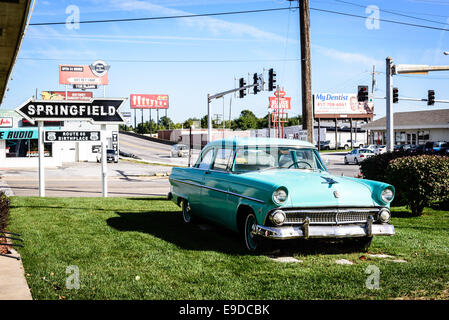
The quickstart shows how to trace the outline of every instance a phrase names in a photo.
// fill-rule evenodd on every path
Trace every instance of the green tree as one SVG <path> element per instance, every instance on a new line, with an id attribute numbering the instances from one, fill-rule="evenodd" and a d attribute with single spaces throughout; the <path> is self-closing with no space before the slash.
<path id="1" fill-rule="evenodd" d="M 243 110 L 240 114 L 239 119 L 238 117 L 235 121 L 235 127 L 241 130 L 256 129 L 258 128 L 258 124 L 259 120 L 252 111 L 248 110 Z"/>

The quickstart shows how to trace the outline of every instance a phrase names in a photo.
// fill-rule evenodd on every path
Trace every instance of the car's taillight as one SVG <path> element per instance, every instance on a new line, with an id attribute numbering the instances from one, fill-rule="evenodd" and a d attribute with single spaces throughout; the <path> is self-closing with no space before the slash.
<path id="1" fill-rule="evenodd" d="M 359 156 L 362 158 L 365 156 L 363 154 Z"/>

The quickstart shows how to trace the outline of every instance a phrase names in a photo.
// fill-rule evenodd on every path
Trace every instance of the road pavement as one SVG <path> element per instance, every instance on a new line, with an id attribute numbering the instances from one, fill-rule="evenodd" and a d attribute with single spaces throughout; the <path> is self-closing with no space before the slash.
<path id="1" fill-rule="evenodd" d="M 120 150 L 127 153 L 131 153 L 146 161 L 156 163 L 160 163 L 184 166 L 188 166 L 188 157 L 170 157 L 170 151 L 173 146 L 146 140 L 124 134 L 119 134 L 119 138 Z M 194 163 L 198 157 L 199 151 L 197 150 L 192 150 L 192 155 L 191 162 Z"/>

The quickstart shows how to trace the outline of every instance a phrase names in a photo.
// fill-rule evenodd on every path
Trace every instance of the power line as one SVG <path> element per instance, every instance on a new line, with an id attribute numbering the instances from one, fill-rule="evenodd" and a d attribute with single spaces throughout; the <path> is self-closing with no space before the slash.
<path id="1" fill-rule="evenodd" d="M 256 13 L 277 11 L 297 9 L 300 7 L 284 7 L 282 8 L 275 8 L 252 10 L 239 11 L 225 12 L 214 13 L 196 14 L 180 15 L 168 16 L 150 17 L 136 18 L 111 19 L 99 20 L 88 20 L 76 22 L 76 23 L 83 24 L 103 23 L 120 22 L 145 21 L 152 20 L 178 19 L 183 18 L 187 18 L 204 17 L 211 16 L 232 15 L 239 14 Z M 64 25 L 68 23 L 65 21 L 63 22 L 50 22 L 30 23 L 29 26 L 59 25 Z"/>
<path id="2" fill-rule="evenodd" d="M 447 23 L 439 21 L 432 20 L 418 17 L 389 10 L 383 9 L 379 9 L 379 11 L 391 14 L 405 17 L 418 20 L 434 23 L 443 25 L 447 25 Z M 355 3 L 349 2 L 350 1 L 337 0 L 333 0 L 340 3 L 348 4 L 354 6 L 360 7 L 362 8 L 366 8 L 366 6 Z"/>
<path id="3" fill-rule="evenodd" d="M 275 8 L 254 10 L 238 11 L 229 12 L 209 13 L 202 14 L 180 15 L 171 16 L 149 17 L 139 18 L 117 19 L 95 20 L 89 20 L 76 22 L 82 24 L 106 23 L 115 22 L 126 22 L 139 21 L 160 20 L 171 19 L 190 18 L 212 16 L 232 15 L 239 14 L 255 13 L 279 11 L 297 9 L 300 7 L 284 7 L 282 8 Z M 430 26 L 410 23 L 400 21 L 385 19 L 370 17 L 343 12 L 310 7 L 310 11 L 315 11 L 340 15 L 364 19 L 371 19 L 384 22 L 420 28 L 442 31 L 449 31 L 449 29 Z M 64 21 L 65 22 L 53 22 L 31 23 L 28 25 L 33 26 L 56 25 L 64 25 L 68 23 Z M 433 21 L 431 22 L 435 23 L 437 22 Z"/>
<path id="4" fill-rule="evenodd" d="M 379 21 L 384 22 L 409 26 L 434 30 L 444 31 L 448 32 L 449 30 L 449 29 L 430 26 L 417 24 L 409 23 L 393 20 L 392 20 L 370 17 L 359 15 L 342 12 L 317 8 L 314 8 L 310 7 L 310 11 L 311 10 L 328 13 L 352 17 L 366 19 L 371 19 Z"/>

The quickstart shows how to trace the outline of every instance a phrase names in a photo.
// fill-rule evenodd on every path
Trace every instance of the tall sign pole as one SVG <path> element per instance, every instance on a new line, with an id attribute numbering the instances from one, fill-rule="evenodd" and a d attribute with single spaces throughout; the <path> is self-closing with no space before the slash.
<path id="1" fill-rule="evenodd" d="M 302 122 L 303 130 L 307 130 L 307 138 L 309 142 L 313 143 L 313 113 L 312 94 L 311 71 L 310 37 L 310 27 L 309 4 L 309 0 L 299 0 L 300 28 L 301 56 L 301 70 L 302 104 Z"/>
<path id="2" fill-rule="evenodd" d="M 108 197 L 107 178 L 107 154 L 106 147 L 107 149 L 106 143 L 107 145 L 106 130 L 106 124 L 101 124 L 101 158 L 102 178 L 102 189 L 103 197 Z"/>
<path id="3" fill-rule="evenodd" d="M 39 196 L 41 197 L 45 197 L 45 180 L 44 155 L 45 150 L 44 145 L 44 131 L 43 129 L 44 125 L 44 121 L 38 121 L 38 142 L 39 164 Z"/>
<path id="4" fill-rule="evenodd" d="M 392 69 L 393 61 L 391 57 L 387 57 L 386 60 L 386 133 L 387 151 L 392 152 L 394 147 L 394 130 L 393 109 L 393 96 L 392 92 L 393 84 Z"/>

